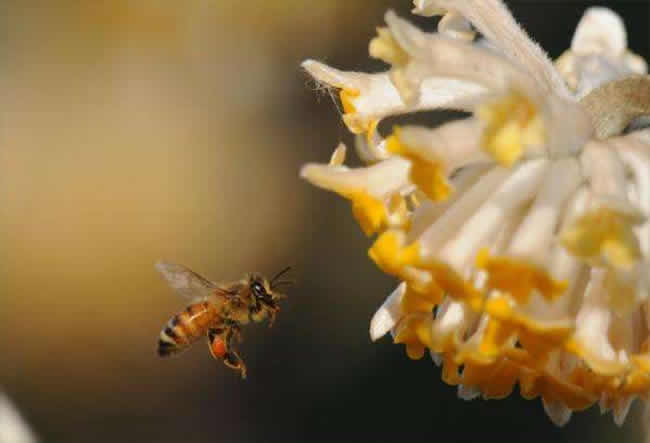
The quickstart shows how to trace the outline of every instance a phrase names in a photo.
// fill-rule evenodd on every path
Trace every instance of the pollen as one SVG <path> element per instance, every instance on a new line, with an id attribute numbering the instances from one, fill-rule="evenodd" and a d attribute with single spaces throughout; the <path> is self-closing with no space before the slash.
<path id="1" fill-rule="evenodd" d="M 512 91 L 500 100 L 478 106 L 477 115 L 486 125 L 482 138 L 483 149 L 492 156 L 501 166 L 510 167 L 520 159 L 527 145 L 542 144 L 545 137 L 542 120 L 535 105 L 524 95 L 516 91 Z"/>

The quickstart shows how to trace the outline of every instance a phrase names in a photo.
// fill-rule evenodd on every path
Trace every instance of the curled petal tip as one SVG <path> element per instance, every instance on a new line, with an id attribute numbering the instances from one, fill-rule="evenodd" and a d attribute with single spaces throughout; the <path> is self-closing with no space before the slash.
<path id="1" fill-rule="evenodd" d="M 375 313 L 370 323 L 370 329 L 369 331 L 371 340 L 375 341 L 382 337 L 394 327 L 399 319 L 400 312 L 400 301 L 402 296 L 406 290 L 406 283 L 401 283 L 385 301 L 379 309 Z"/>
<path id="2" fill-rule="evenodd" d="M 544 398 L 542 402 L 545 411 L 550 419 L 556 426 L 561 427 L 565 426 L 569 421 L 571 417 L 572 413 L 571 409 L 570 409 L 562 403 L 558 401 L 548 401 Z"/>

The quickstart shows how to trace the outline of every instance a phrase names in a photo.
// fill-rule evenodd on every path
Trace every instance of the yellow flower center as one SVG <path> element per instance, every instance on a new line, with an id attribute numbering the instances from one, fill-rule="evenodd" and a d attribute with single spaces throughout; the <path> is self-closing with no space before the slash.
<path id="1" fill-rule="evenodd" d="M 641 252 L 639 242 L 633 230 L 633 224 L 640 222 L 634 218 L 608 208 L 603 207 L 587 213 L 578 218 L 571 226 L 562 233 L 560 238 L 563 245 L 570 253 L 586 261 L 598 264 L 605 263 L 620 269 L 628 269 L 638 262 L 641 257 Z"/>
<path id="2" fill-rule="evenodd" d="M 486 126 L 482 136 L 482 145 L 484 150 L 494 157 L 497 162 L 503 166 L 510 167 L 522 156 L 525 146 L 544 143 L 545 136 L 542 119 L 535 105 L 524 95 L 516 91 L 513 91 L 498 101 L 481 105 L 477 111 L 478 117 L 485 122 Z"/>

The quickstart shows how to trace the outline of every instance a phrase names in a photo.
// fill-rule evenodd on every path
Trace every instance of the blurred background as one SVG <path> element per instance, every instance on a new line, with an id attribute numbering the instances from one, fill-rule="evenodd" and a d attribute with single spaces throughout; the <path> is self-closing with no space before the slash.
<path id="1" fill-rule="evenodd" d="M 370 317 L 395 284 L 366 259 L 369 242 L 354 221 L 347 202 L 298 180 L 298 168 L 307 161 L 326 161 L 338 141 L 352 142 L 334 102 L 300 71 L 299 62 L 310 56 L 344 69 L 378 71 L 385 67 L 367 57 L 367 46 L 388 7 L 408 16 L 410 1 L 291 0 L 195 1 L 156 0 L 97 2 L 5 1 L 5 37 L 0 41 L 3 124 L 0 159 L 0 388 L 13 400 L 42 442 L 555 442 L 639 442 L 640 408 L 636 407 L 621 430 L 594 408 L 575 416 L 566 428 L 556 429 L 545 416 L 540 401 L 524 401 L 516 394 L 505 400 L 461 402 L 430 360 L 411 361 L 387 339 L 371 345 L 367 332 Z M 292 264 L 298 281 L 272 330 L 257 325 L 246 329 L 242 352 L 250 371 L 246 382 L 212 359 L 202 342 L 177 359 L 159 360 L 155 352 L 159 331 L 171 315 L 184 307 L 185 300 L 174 296 L 152 266 L 160 258 L 181 263 L 215 280 L 232 280 L 253 269 L 268 274 Z M 569 46 L 574 29 L 585 8 L 596 2 L 509 2 L 515 16 L 554 58 Z M 631 49 L 649 59 L 648 2 L 608 2 L 625 18 Z M 415 116 L 420 122 L 435 123 L 440 118 L 432 114 Z M 426 29 L 436 28 L 432 19 L 412 18 Z"/>

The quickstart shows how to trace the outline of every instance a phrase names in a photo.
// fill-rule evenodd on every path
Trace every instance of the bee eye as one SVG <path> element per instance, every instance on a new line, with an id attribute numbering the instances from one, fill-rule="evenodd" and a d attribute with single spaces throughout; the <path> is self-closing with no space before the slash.
<path id="1" fill-rule="evenodd" d="M 252 288 L 254 293 L 257 297 L 262 297 L 265 295 L 265 291 L 261 284 L 257 282 L 256 282 L 252 284 Z"/>

